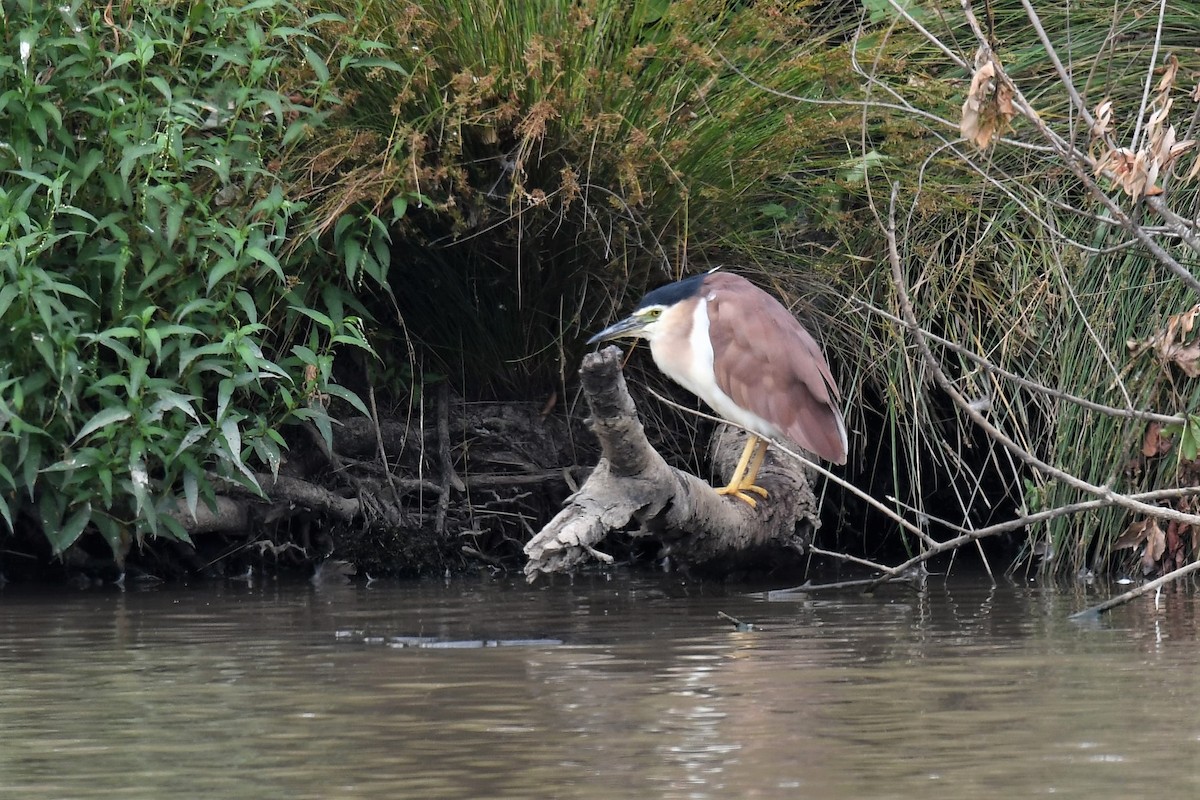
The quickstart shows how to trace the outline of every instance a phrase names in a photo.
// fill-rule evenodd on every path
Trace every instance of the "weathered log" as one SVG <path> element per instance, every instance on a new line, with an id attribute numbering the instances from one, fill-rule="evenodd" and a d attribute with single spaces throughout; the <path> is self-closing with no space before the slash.
<path id="1" fill-rule="evenodd" d="M 648 441 L 621 371 L 622 350 L 612 346 L 584 358 L 581 370 L 582 386 L 591 411 L 591 426 L 600 441 L 603 456 L 583 486 L 567 500 L 564 508 L 527 544 L 525 574 L 531 582 L 540 573 L 565 572 L 591 560 L 612 561 L 599 547 L 610 533 L 620 531 L 634 537 L 652 537 L 663 544 L 661 555 L 694 565 L 710 566 L 718 562 L 732 569 L 751 563 L 769 563 L 773 558 L 792 556 L 805 548 L 818 523 L 818 505 L 803 465 L 771 448 L 756 481 L 770 494 L 755 507 L 735 498 L 719 495 L 703 479 L 669 466 Z M 724 424 L 713 436 L 713 467 L 728 475 L 740 452 L 747 434 Z"/>
<path id="2" fill-rule="evenodd" d="M 302 513 L 319 512 L 348 524 L 361 512 L 361 502 L 354 498 L 346 498 L 310 482 L 292 477 L 259 473 L 255 477 L 271 500 L 263 501 L 244 490 L 231 494 L 216 495 L 214 508 L 203 502 L 198 503 L 194 517 L 181 499 L 175 509 L 165 512 L 191 535 L 220 532 L 249 532 L 253 521 L 276 520 Z"/>

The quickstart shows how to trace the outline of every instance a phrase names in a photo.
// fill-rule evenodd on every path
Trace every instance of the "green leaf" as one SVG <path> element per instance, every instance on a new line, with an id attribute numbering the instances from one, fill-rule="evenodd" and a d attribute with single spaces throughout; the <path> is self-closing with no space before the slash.
<path id="1" fill-rule="evenodd" d="M 1185 461 L 1194 461 L 1197 457 L 1198 451 L 1200 451 L 1200 424 L 1196 417 L 1189 417 L 1187 422 L 1184 426 L 1183 432 L 1180 443 L 1180 454 Z"/>
<path id="2" fill-rule="evenodd" d="M 131 454 L 128 465 L 130 478 L 128 485 L 135 500 L 135 512 L 140 515 L 152 512 L 151 503 L 149 495 L 149 483 L 147 467 L 141 456 L 142 447 L 138 447 L 136 442 L 131 448 Z"/>
<path id="3" fill-rule="evenodd" d="M 269 438 L 263 437 L 259 437 L 254 439 L 253 445 L 256 453 L 262 461 L 268 464 L 273 477 L 277 478 L 282 458 L 280 450 L 277 444 Z"/>
<path id="4" fill-rule="evenodd" d="M 218 397 L 216 414 L 215 418 L 217 422 L 221 422 L 225 416 L 234 388 L 234 381 L 227 378 L 220 381 L 218 391 Z"/>
<path id="5" fill-rule="evenodd" d="M 122 561 L 128 549 L 128 539 L 124 526 L 111 517 L 103 513 L 96 515 L 93 521 L 101 535 L 109 545 L 115 559 Z"/>
<path id="6" fill-rule="evenodd" d="M 171 105 L 173 101 L 173 94 L 169 85 L 165 79 L 158 75 L 152 75 L 146 79 L 149 84 L 159 91 L 159 93 L 163 96 L 165 105 Z"/>
<path id="7" fill-rule="evenodd" d="M 209 274 L 207 285 L 207 293 L 211 294 L 214 288 L 225 276 L 238 269 L 240 265 L 233 257 L 227 257 L 221 259 L 212 270 Z"/>
<path id="8" fill-rule="evenodd" d="M 13 300 L 19 293 L 18 287 L 12 283 L 8 283 L 0 288 L 0 317 L 4 316 L 11 304 Z"/>
<path id="9" fill-rule="evenodd" d="M 309 347 L 302 345 L 293 345 L 292 352 L 304 363 L 310 365 L 317 365 L 319 361 L 317 354 Z"/>
<path id="10" fill-rule="evenodd" d="M 252 324 L 258 324 L 258 310 L 251 295 L 244 290 L 239 290 L 234 294 L 234 299 L 242 310 L 247 321 Z"/>
<path id="11" fill-rule="evenodd" d="M 312 319 L 323 326 L 331 333 L 335 330 L 335 326 L 332 320 L 325 314 L 316 310 L 303 306 L 293 306 L 294 310 Z"/>
<path id="12" fill-rule="evenodd" d="M 46 531 L 46 536 L 52 547 L 55 555 L 60 555 L 78 539 L 91 519 L 92 512 L 90 503 L 85 503 L 82 507 L 78 508 L 66 521 L 56 528 L 51 528 Z"/>
<path id="13" fill-rule="evenodd" d="M 166 237 L 168 245 L 173 245 L 177 239 L 182 226 L 184 214 L 187 209 L 185 203 L 181 202 L 175 202 L 168 207 L 166 219 Z"/>
<path id="14" fill-rule="evenodd" d="M 124 149 L 122 158 L 119 163 L 118 171 L 122 179 L 128 182 L 130 174 L 139 160 L 146 156 L 156 153 L 160 149 L 158 143 L 147 143 L 149 144 L 133 145 Z"/>
<path id="15" fill-rule="evenodd" d="M 75 438 L 72 443 L 77 443 L 89 434 L 108 426 L 132 417 L 132 413 L 128 409 L 121 407 L 111 407 L 102 410 L 92 417 L 83 427 Z"/>
<path id="16" fill-rule="evenodd" d="M 841 172 L 840 176 L 843 181 L 853 184 L 865 183 L 869 171 L 890 160 L 876 150 L 872 150 L 862 156 L 842 162 L 839 166 Z"/>
<path id="17" fill-rule="evenodd" d="M 190 468 L 183 473 L 183 486 L 186 504 L 188 510 L 193 520 L 197 520 L 197 514 L 199 495 L 199 488 L 197 476 Z"/>
<path id="18" fill-rule="evenodd" d="M 190 535 L 180 521 L 170 514 L 164 514 L 160 519 L 169 536 L 173 538 L 188 544 L 193 544 Z"/>
<path id="19" fill-rule="evenodd" d="M 405 216 L 407 212 L 408 201 L 407 197 L 401 196 L 394 197 L 391 204 L 392 212 L 392 223 L 395 224 L 400 222 Z"/>
<path id="20" fill-rule="evenodd" d="M 106 467 L 102 467 L 97 470 L 97 475 L 100 480 L 104 495 L 105 505 L 110 505 L 113 497 L 113 474 L 110 468 Z"/>
<path id="21" fill-rule="evenodd" d="M 281 283 L 286 283 L 286 278 L 282 269 L 276 257 L 272 254 L 263 248 L 258 246 L 252 246 L 246 249 L 245 254 L 257 261 L 265 265 L 274 273 Z"/>
<path id="22" fill-rule="evenodd" d="M 192 403 L 198 398 L 191 395 L 183 395 L 170 389 L 162 388 L 154 392 L 158 399 L 152 404 L 150 410 L 153 415 L 160 416 L 168 409 L 176 409 L 182 411 L 194 420 L 199 421 L 198 415 Z"/>
<path id="23" fill-rule="evenodd" d="M 301 44 L 301 48 L 306 60 L 312 68 L 318 79 L 322 84 L 329 80 L 330 76 L 328 68 L 323 58 L 305 44 Z"/>
<path id="24" fill-rule="evenodd" d="M 136 338 L 140 336 L 140 332 L 135 328 L 127 326 L 119 326 L 117 327 L 109 328 L 90 338 L 95 339 L 113 338 L 117 339 Z"/>
<path id="25" fill-rule="evenodd" d="M 353 283 L 362 258 L 363 252 L 361 244 L 356 239 L 349 239 L 343 242 L 342 247 L 346 270 L 347 280 Z"/>
<path id="26" fill-rule="evenodd" d="M 293 413 L 295 417 L 303 419 L 310 419 L 313 423 L 322 437 L 326 445 L 327 449 L 332 450 L 332 426 L 327 412 L 323 409 L 319 407 L 306 408 L 296 409 Z"/>
<path id="27" fill-rule="evenodd" d="M 13 522 L 11 510 L 7 501 L 3 494 L 0 494 L 0 516 L 3 516 L 10 533 L 16 532 Z"/>
<path id="28" fill-rule="evenodd" d="M 792 214 L 783 205 L 776 203 L 768 203 L 760 207 L 759 210 L 762 215 L 776 221 L 785 221 L 792 218 Z"/>
<path id="29" fill-rule="evenodd" d="M 338 334 L 331 338 L 331 344 L 346 344 L 361 348 L 372 355 L 376 355 L 373 347 L 365 340 L 357 336 L 352 336 L 344 334 Z"/>
<path id="30" fill-rule="evenodd" d="M 341 386 L 334 384 L 326 384 L 323 388 L 329 394 L 342 399 L 349 403 L 365 417 L 371 416 L 362 400 L 358 396 L 357 394 Z"/>
<path id="31" fill-rule="evenodd" d="M 188 450 L 207 436 L 209 432 L 209 428 L 203 425 L 198 424 L 191 429 L 184 437 L 181 441 L 172 458 L 178 459 Z"/>
<path id="32" fill-rule="evenodd" d="M 241 452 L 241 435 L 237 419 L 231 418 L 225 420 L 220 425 L 221 434 L 227 445 L 230 457 L 234 461 L 237 466 L 242 467 Z"/>

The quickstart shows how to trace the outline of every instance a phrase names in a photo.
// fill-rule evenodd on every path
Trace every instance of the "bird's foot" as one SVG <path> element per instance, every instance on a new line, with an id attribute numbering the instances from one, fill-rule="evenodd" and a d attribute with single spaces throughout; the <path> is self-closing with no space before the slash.
<path id="1" fill-rule="evenodd" d="M 763 500 L 768 496 L 768 492 L 763 488 L 754 484 L 740 485 L 732 484 L 715 490 L 719 495 L 730 495 L 747 503 L 753 508 L 757 508 L 757 500 L 752 497 L 748 493 L 752 492 L 759 495 Z"/>

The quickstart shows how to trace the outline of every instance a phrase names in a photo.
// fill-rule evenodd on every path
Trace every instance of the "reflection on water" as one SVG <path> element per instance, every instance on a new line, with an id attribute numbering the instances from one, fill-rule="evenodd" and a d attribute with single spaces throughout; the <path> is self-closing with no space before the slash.
<path id="1" fill-rule="evenodd" d="M 10 585 L 0 595 L 0 797 L 27 798 L 912 798 L 1200 796 L 1200 717 L 1191 710 L 1200 689 L 1196 599 L 1177 592 L 1119 609 L 1100 625 L 1074 626 L 1065 617 L 1094 599 L 1036 586 L 935 585 L 922 597 L 894 587 L 879 596 L 795 597 L 781 601 L 672 577 L 620 579 L 598 577 L 529 588 L 518 581 L 463 581 L 357 586 L 317 591 L 307 586 L 239 585 L 132 592 L 33 593 Z M 399 642 L 478 643 L 469 647 L 387 646 Z M 755 624 L 756 631 L 737 631 L 718 611 Z"/>

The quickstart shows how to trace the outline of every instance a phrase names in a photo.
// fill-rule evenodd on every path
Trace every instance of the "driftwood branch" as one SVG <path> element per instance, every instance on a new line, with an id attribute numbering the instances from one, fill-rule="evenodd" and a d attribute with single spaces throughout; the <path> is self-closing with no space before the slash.
<path id="1" fill-rule="evenodd" d="M 611 562 L 613 558 L 599 549 L 607 535 L 620 531 L 634 537 L 652 537 L 663 544 L 663 554 L 699 566 L 720 560 L 725 568 L 803 549 L 817 524 L 817 504 L 802 464 L 777 458 L 771 449 L 757 480 L 770 494 L 755 507 L 715 492 L 703 479 L 669 466 L 649 443 L 621 371 L 621 350 L 614 346 L 585 357 L 581 368 L 582 386 L 590 408 L 592 428 L 601 442 L 602 456 L 592 474 L 561 511 L 526 546 L 526 575 L 531 581 L 540 573 L 564 572 L 589 561 Z M 713 438 L 713 463 L 719 470 L 728 471 L 740 453 L 745 433 L 724 425 Z"/>

